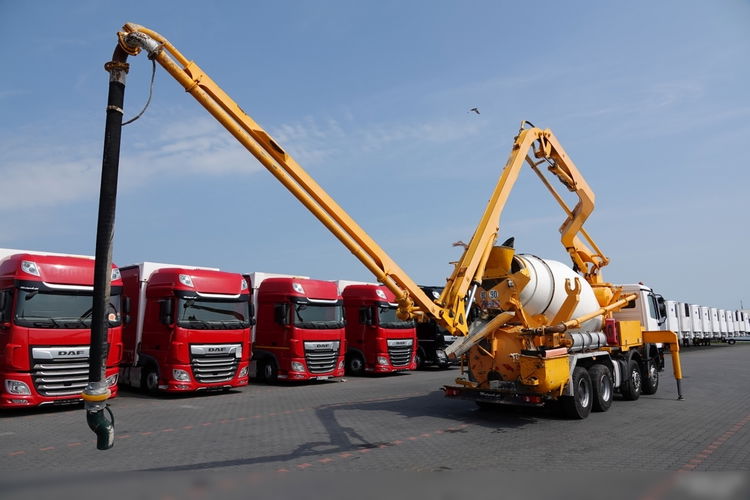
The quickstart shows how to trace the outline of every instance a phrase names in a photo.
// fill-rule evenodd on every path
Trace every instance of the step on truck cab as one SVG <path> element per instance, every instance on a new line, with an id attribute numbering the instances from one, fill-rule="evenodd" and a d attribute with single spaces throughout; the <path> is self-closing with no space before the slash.
<path id="1" fill-rule="evenodd" d="M 88 384 L 91 317 L 93 292 L 94 258 L 88 256 L 7 249 L 0 249 L 0 391 L 0 408 L 26 407 L 44 405 L 77 403 L 81 401 L 81 393 Z M 109 348 L 106 360 L 106 382 L 113 398 L 117 393 L 118 368 L 122 353 L 122 283 L 119 270 L 113 264 L 111 278 L 111 300 L 107 315 L 107 332 Z"/>
<path id="2" fill-rule="evenodd" d="M 351 375 L 362 375 L 366 372 L 371 373 L 387 373 L 416 369 L 416 357 L 417 341 L 414 320 L 403 321 L 396 316 L 397 306 L 395 296 L 387 287 L 380 285 L 340 280 L 335 283 L 343 298 L 346 327 L 347 350 L 345 359 L 346 372 Z"/>
<path id="3" fill-rule="evenodd" d="M 130 300 L 132 321 L 126 325 L 123 333 L 124 353 L 121 374 L 121 382 L 153 393 L 158 391 L 177 392 L 225 389 L 247 385 L 249 361 L 251 355 L 250 330 L 252 319 L 249 309 L 249 285 L 240 274 L 221 271 L 217 269 L 147 262 L 121 268 L 125 296 Z"/>
<path id="4" fill-rule="evenodd" d="M 252 288 L 252 300 L 256 316 L 256 322 L 253 332 L 253 357 L 250 375 L 270 383 L 280 380 L 323 380 L 344 375 L 344 362 L 346 343 L 342 298 L 333 282 L 294 276 L 257 272 L 245 275 Z"/>

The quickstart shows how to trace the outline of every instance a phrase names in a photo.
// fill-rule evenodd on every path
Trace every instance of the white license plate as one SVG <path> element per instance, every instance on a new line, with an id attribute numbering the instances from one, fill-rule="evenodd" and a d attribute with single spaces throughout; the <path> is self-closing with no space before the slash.
<path id="1" fill-rule="evenodd" d="M 318 380 L 326 380 L 330 378 L 330 376 L 319 376 L 315 378 Z"/>

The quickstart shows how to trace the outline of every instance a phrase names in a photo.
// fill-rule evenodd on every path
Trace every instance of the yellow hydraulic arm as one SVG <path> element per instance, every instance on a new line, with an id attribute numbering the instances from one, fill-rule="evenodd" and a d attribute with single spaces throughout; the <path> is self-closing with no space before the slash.
<path id="1" fill-rule="evenodd" d="M 608 262 L 581 226 L 594 208 L 594 195 L 551 131 L 534 128 L 522 128 L 515 140 L 512 151 L 480 222 L 461 259 L 457 264 L 440 298 L 434 302 L 388 255 L 307 173 L 272 137 L 249 116 L 208 76 L 193 62 L 184 57 L 167 39 L 147 28 L 129 22 L 118 35 L 120 48 L 130 55 L 136 55 L 143 49 L 171 75 L 339 239 L 376 277 L 396 295 L 401 316 L 423 318 L 427 315 L 435 319 L 450 332 L 457 335 L 467 335 L 469 328 L 467 317 L 468 305 L 474 296 L 468 290 L 481 282 L 490 252 L 498 234 L 500 216 L 512 188 L 525 161 L 537 173 L 568 216 L 561 229 L 563 244 L 571 256 L 575 267 L 594 283 L 598 280 L 598 270 Z M 543 163 L 569 189 L 578 195 L 580 202 L 571 210 L 538 168 Z M 581 233 L 593 250 L 578 237 Z M 535 160 L 528 155 L 532 150 Z"/>
<path id="2" fill-rule="evenodd" d="M 142 48 L 173 77 L 292 193 L 308 209 L 386 286 L 395 294 L 402 317 L 411 317 L 427 314 L 440 320 L 448 330 L 457 333 L 466 333 L 466 324 L 458 324 L 427 296 L 418 286 L 356 222 L 331 198 L 273 138 L 250 117 L 210 78 L 194 62 L 187 59 L 166 39 L 152 30 L 129 22 L 118 35 L 120 47 L 129 55 L 137 55 Z"/>
<path id="3" fill-rule="evenodd" d="M 598 271 L 609 262 L 582 226 L 593 210 L 595 195 L 551 131 L 534 127 L 524 128 L 528 122 L 524 122 L 514 142 L 509 158 L 478 225 L 462 257 L 455 267 L 439 300 L 441 304 L 452 305 L 454 317 L 462 313 L 458 309 L 463 303 L 462 298 L 466 296 L 472 286 L 476 287 L 482 281 L 486 265 L 500 228 L 500 217 L 512 189 L 525 162 L 533 169 L 568 216 L 560 228 L 562 243 L 570 255 L 575 269 L 579 270 L 591 284 L 602 282 Z M 576 206 L 571 210 L 540 169 L 543 164 L 547 165 L 549 171 L 557 177 L 569 191 L 575 192 L 579 200 Z M 588 245 L 581 240 L 579 233 L 585 239 Z"/>

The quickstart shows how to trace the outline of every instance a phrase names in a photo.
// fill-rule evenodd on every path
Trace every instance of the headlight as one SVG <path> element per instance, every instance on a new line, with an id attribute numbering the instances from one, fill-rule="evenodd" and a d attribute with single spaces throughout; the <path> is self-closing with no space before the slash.
<path id="1" fill-rule="evenodd" d="M 344 369 L 344 361 L 340 361 L 338 365 L 338 368 L 336 369 L 340 370 Z"/>
<path id="2" fill-rule="evenodd" d="M 113 268 L 111 272 L 111 281 L 115 281 L 121 279 L 121 273 L 119 269 L 120 268 Z"/>
<path id="3" fill-rule="evenodd" d="M 292 361 L 291 364 L 291 371 L 296 372 L 304 372 L 305 370 L 305 366 L 304 364 L 300 362 Z"/>
<path id="4" fill-rule="evenodd" d="M 11 394 L 22 395 L 32 395 L 28 385 L 22 381 L 12 380 L 6 380 L 5 382 L 6 392 Z"/>
<path id="5" fill-rule="evenodd" d="M 385 356 L 377 356 L 377 363 L 380 365 L 388 365 L 389 363 L 389 361 L 387 357 Z"/>
<path id="6" fill-rule="evenodd" d="M 179 369 L 173 369 L 173 376 L 174 380 L 181 381 L 190 381 L 190 376 L 187 371 Z"/>
<path id="7" fill-rule="evenodd" d="M 108 386 L 113 386 L 117 385 L 119 376 L 117 373 L 106 378 L 107 387 Z"/>
<path id="8" fill-rule="evenodd" d="M 240 370 L 239 375 L 240 378 L 245 377 L 248 375 L 248 367 L 246 366 Z"/>

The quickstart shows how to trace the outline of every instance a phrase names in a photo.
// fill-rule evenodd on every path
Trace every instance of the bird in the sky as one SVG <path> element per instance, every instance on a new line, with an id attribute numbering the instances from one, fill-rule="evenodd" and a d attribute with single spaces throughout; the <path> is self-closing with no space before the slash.
<path id="1" fill-rule="evenodd" d="M 479 107 L 473 107 L 475 108 L 471 108 L 468 112 L 474 112 L 479 115 L 480 113 L 479 109 L 477 108 Z"/>

